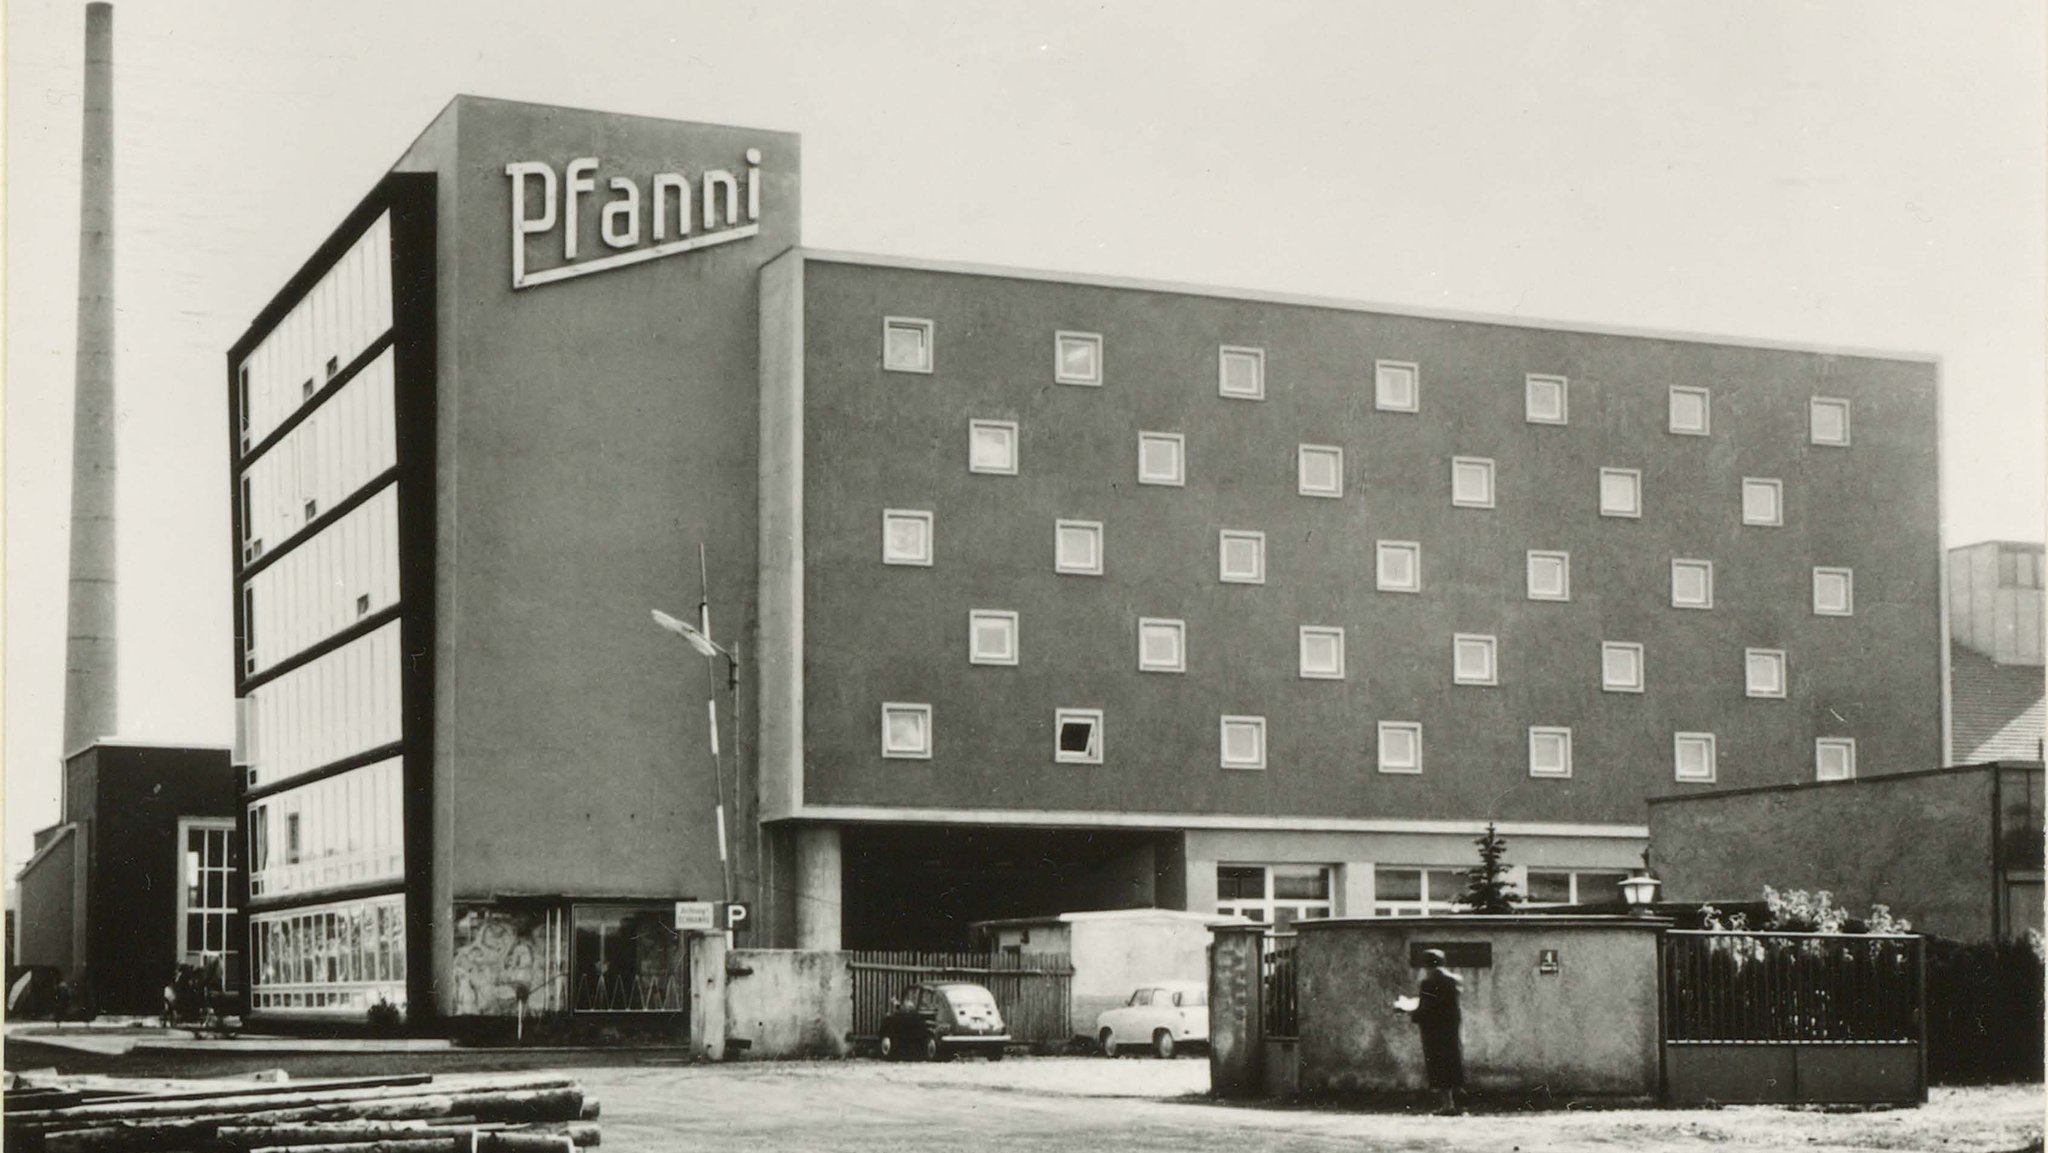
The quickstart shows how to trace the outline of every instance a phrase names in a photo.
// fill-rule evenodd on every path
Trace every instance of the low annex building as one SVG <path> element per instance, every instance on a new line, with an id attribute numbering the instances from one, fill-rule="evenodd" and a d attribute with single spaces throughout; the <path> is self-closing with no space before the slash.
<path id="1" fill-rule="evenodd" d="M 974 921 L 1146 906 L 1273 920 L 1447 912 L 1486 820 L 1511 837 L 1518 880 L 1542 903 L 1596 902 L 1641 857 L 1649 796 L 1914 769 L 1940 760 L 1944 673 L 1935 459 L 1936 364 L 1926 358 L 1424 313 L 1269 294 L 817 251 L 800 246 L 799 141 L 793 135 L 458 97 L 256 317 L 228 357 L 252 1005 L 256 1012 L 356 1018 L 381 999 L 422 1018 L 550 1011 L 675 1013 L 683 996 L 673 903 L 730 896 L 752 907 L 746 943 L 824 948 L 954 947 Z M 738 658 L 706 660 L 649 621 L 650 608 L 691 619 L 708 591 L 710 636 Z"/>
<path id="2" fill-rule="evenodd" d="M 162 1010 L 162 991 L 180 964 L 222 963 L 224 980 L 238 983 L 243 930 L 240 912 L 239 842 L 235 836 L 236 786 L 227 748 L 168 746 L 102 739 L 72 753 L 65 761 L 59 821 L 35 834 L 34 853 L 16 877 L 14 959 L 9 963 L 48 969 L 70 989 L 71 1009 L 151 1015 Z"/>

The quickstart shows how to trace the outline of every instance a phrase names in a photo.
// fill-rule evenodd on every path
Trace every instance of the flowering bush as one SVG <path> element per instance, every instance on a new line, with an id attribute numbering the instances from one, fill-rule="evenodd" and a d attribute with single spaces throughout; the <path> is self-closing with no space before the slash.
<path id="1" fill-rule="evenodd" d="M 1780 890 L 1766 885 L 1763 891 L 1767 911 L 1761 924 L 1753 927 L 1762 931 L 1831 933 L 1903 934 L 1911 931 L 1911 921 L 1893 914 L 1886 904 L 1873 904 L 1866 916 L 1859 919 L 1835 904 L 1831 891 Z M 1727 915 L 1713 905 L 1703 905 L 1701 911 L 1702 928 L 1723 931 L 1746 931 L 1753 929 L 1746 914 L 1739 912 Z"/>

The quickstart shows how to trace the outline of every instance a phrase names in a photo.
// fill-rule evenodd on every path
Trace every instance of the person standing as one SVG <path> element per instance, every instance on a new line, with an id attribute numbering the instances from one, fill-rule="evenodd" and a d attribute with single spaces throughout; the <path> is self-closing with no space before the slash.
<path id="1" fill-rule="evenodd" d="M 1463 1085 L 1460 993 L 1462 980 L 1445 969 L 1446 957 L 1440 949 L 1427 949 L 1422 955 L 1425 973 L 1420 983 L 1415 1007 L 1410 1010 L 1411 1019 L 1420 1031 L 1428 1088 L 1442 1093 L 1442 1109 L 1447 1112 L 1456 1110 L 1456 1093 Z"/>

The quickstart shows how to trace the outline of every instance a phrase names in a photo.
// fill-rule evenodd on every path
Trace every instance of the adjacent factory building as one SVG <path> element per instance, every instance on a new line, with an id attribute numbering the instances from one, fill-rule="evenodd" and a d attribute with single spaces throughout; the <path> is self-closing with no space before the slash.
<path id="1" fill-rule="evenodd" d="M 461 97 L 453 102 L 252 323 L 228 357 L 251 994 L 257 1013 L 358 1018 L 382 1000 L 420 1020 L 549 1011 L 673 1013 L 684 1004 L 674 902 L 734 895 L 754 910 L 745 943 L 830 948 L 961 946 L 971 922 L 1146 905 L 1276 920 L 1446 911 L 1484 823 L 1498 821 L 1532 900 L 1592 903 L 1641 860 L 1650 796 L 1917 770 L 1941 762 L 1946 664 L 1935 456 L 1937 366 L 1926 358 L 1423 314 L 1323 300 L 803 249 L 796 136 Z M 707 593 L 714 661 L 652 623 L 650 608 L 695 622 Z"/>

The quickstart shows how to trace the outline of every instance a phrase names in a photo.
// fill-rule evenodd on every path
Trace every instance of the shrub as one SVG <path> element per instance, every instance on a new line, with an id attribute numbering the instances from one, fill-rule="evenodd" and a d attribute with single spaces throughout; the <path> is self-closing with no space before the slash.
<path id="1" fill-rule="evenodd" d="M 1932 938 L 1926 943 L 1926 997 L 1929 1081 L 1947 1084 L 2042 1080 L 2043 1069 L 2044 968 L 2039 936 L 2022 941 L 1967 944 Z"/>
<path id="2" fill-rule="evenodd" d="M 1505 861 L 1506 840 L 1498 835 L 1494 824 L 1489 822 L 1483 835 L 1473 842 L 1479 848 L 1480 863 L 1467 872 L 1468 884 L 1458 903 L 1471 912 L 1486 914 L 1512 913 L 1522 898 L 1506 878 L 1508 867 Z"/>

